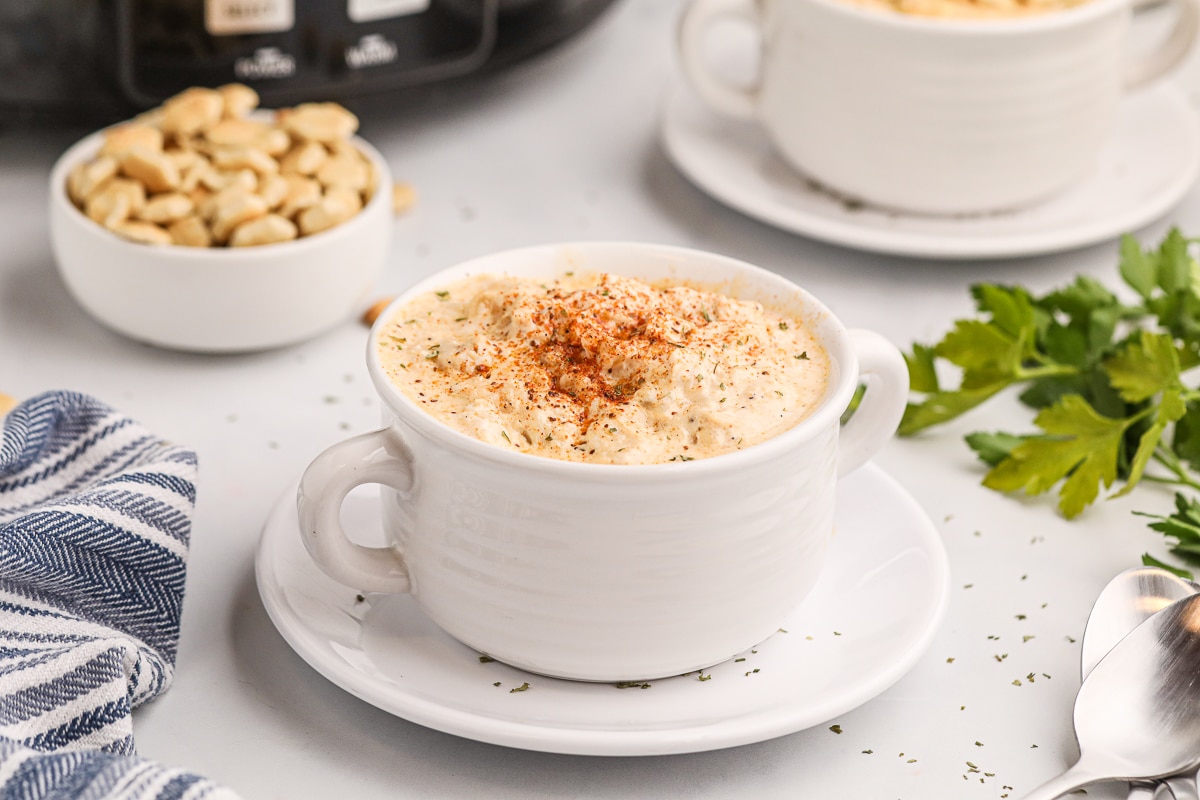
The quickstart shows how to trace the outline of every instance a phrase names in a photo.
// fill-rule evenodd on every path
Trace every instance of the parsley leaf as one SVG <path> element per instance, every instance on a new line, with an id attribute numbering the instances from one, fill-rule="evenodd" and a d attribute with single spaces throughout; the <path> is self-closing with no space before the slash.
<path id="1" fill-rule="evenodd" d="M 1142 565 L 1154 567 L 1166 570 L 1182 578 L 1189 580 L 1193 579 L 1193 573 L 1187 570 L 1176 567 L 1153 557 L 1148 553 L 1142 555 Z"/>
<path id="2" fill-rule="evenodd" d="M 1131 339 L 1125 346 L 1104 363 L 1113 386 L 1124 400 L 1130 403 L 1140 403 L 1158 396 L 1160 401 L 1152 424 L 1142 434 L 1130 466 L 1125 486 L 1116 496 L 1126 495 L 1137 484 L 1155 452 L 1168 425 L 1181 419 L 1187 412 L 1184 396 L 1186 390 L 1181 381 L 1180 361 L 1172 337 L 1168 334 L 1156 334 L 1142 330 L 1139 337 Z"/>
<path id="3" fill-rule="evenodd" d="M 984 463 L 994 467 L 1006 459 L 1013 449 L 1029 438 L 1001 432 L 990 433 L 982 432 L 968 434 L 965 438 L 969 446 Z"/>
<path id="4" fill-rule="evenodd" d="M 1182 390 L 1180 360 L 1171 336 L 1167 334 L 1156 334 L 1142 330 L 1139 337 L 1132 339 L 1103 363 L 1112 385 L 1126 402 L 1135 403 L 1147 400 L 1164 391 Z"/>
<path id="5" fill-rule="evenodd" d="M 910 379 L 910 388 L 914 391 L 925 393 L 936 393 L 940 390 L 940 386 L 935 367 L 935 353 L 932 348 L 919 344 L 914 344 L 911 353 L 904 355 L 908 368 Z"/>
<path id="6" fill-rule="evenodd" d="M 934 346 L 915 344 L 911 353 L 906 355 L 912 390 L 926 395 L 923 401 L 909 404 L 900 427 L 900 435 L 909 435 L 960 416 L 1012 385 L 1033 379 L 1078 374 L 1076 365 L 1058 361 L 1039 348 L 1040 332 L 1048 327 L 1050 316 L 1044 309 L 1039 309 L 1027 290 L 981 283 L 972 287 L 977 309 L 987 318 L 955 321 L 953 328 Z M 941 359 L 960 370 L 961 375 L 958 389 L 942 389 L 937 376 L 936 359 Z"/>
<path id="7" fill-rule="evenodd" d="M 1175 493 L 1175 513 L 1168 516 L 1153 515 L 1142 512 L 1134 512 L 1140 516 L 1150 517 L 1158 521 L 1149 524 L 1149 527 L 1176 541 L 1172 549 L 1173 554 L 1194 558 L 1200 556 L 1200 500 L 1188 498 L 1181 493 Z"/>
<path id="8" fill-rule="evenodd" d="M 1171 448 L 1176 456 L 1189 467 L 1194 470 L 1200 471 L 1200 403 L 1188 402 L 1185 413 L 1176 423 L 1171 444 Z"/>
<path id="9" fill-rule="evenodd" d="M 984 479 L 984 485 L 996 490 L 1008 492 L 1021 490 L 1030 495 L 1045 493 L 1062 480 L 1059 508 L 1067 518 L 1075 516 L 1096 498 L 1100 484 L 1108 488 L 1116 480 L 1118 453 L 1129 421 L 1112 419 L 1098 415 L 1080 395 L 1069 395 L 1055 405 L 1042 410 L 1034 421 L 1049 436 L 1026 439 L 1012 449 L 1007 457 L 988 472 Z"/>

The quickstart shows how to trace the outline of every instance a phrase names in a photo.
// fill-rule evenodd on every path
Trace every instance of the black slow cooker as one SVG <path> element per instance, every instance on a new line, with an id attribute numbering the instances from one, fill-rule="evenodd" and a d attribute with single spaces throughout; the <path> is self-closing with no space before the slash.
<path id="1" fill-rule="evenodd" d="M 347 101 L 357 97 L 413 94 L 414 89 L 489 73 L 539 52 L 581 30 L 602 13 L 615 0 L 4 0 L 0 5 L 0 122 L 27 119 L 114 120 L 155 104 L 188 86 L 243 82 L 257 89 L 266 107 L 315 99 Z"/>

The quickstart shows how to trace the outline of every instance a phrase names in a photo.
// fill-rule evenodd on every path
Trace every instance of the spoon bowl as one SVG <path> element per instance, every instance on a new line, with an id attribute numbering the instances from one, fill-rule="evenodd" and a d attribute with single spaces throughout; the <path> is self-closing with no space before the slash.
<path id="1" fill-rule="evenodd" d="M 1139 567 L 1126 570 L 1109 581 L 1096 600 L 1085 626 L 1081 650 L 1081 673 L 1085 680 L 1097 663 L 1131 631 L 1151 616 L 1176 601 L 1200 592 L 1200 585 L 1177 576 L 1169 571 L 1154 567 Z M 1197 796 L 1194 775 L 1180 775 L 1166 780 L 1176 800 Z M 1159 781 L 1135 781 L 1130 784 L 1128 800 L 1153 800 L 1158 791 Z"/>
<path id="2" fill-rule="evenodd" d="M 1086 623 L 1082 641 L 1081 664 L 1082 677 L 1086 679 L 1098 662 L 1129 633 L 1154 614 L 1175 602 L 1200 592 L 1200 584 L 1182 578 L 1164 569 L 1153 567 L 1137 567 L 1122 572 L 1109 581 L 1097 598 Z"/>
<path id="3" fill-rule="evenodd" d="M 1079 690 L 1074 708 L 1074 724 L 1081 757 L 1072 767 L 1028 794 L 1024 800 L 1052 800 L 1076 789 L 1105 780 L 1137 781 L 1164 778 L 1186 772 L 1194 772 L 1200 764 L 1200 595 L 1194 595 L 1171 604 L 1139 625 L 1097 663 Z"/>

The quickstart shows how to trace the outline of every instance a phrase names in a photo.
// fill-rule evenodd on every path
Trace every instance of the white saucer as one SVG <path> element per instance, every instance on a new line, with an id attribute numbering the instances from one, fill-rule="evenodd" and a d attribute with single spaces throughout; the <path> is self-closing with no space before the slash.
<path id="1" fill-rule="evenodd" d="M 644 755 L 695 752 L 755 742 L 811 727 L 843 713 L 882 693 L 910 669 L 931 642 L 948 600 L 948 569 L 945 551 L 933 524 L 913 499 L 879 468 L 868 464 L 841 482 L 836 515 L 837 534 L 823 579 L 778 633 L 739 660 L 724 663 L 702 673 L 654 681 L 646 688 L 566 681 L 529 674 L 496 662 L 482 663 L 479 654 L 446 635 L 425 618 L 409 595 L 374 595 L 364 598 L 320 573 L 308 556 L 298 535 L 294 491 L 283 496 L 266 522 L 256 557 L 257 583 L 267 612 L 286 640 L 311 666 L 343 689 L 382 709 L 419 724 L 472 739 L 531 750 L 591 755 Z M 355 493 L 343 507 L 343 520 L 357 541 L 382 543 L 375 494 Z"/>
<path id="2" fill-rule="evenodd" d="M 722 117 L 709 110 L 685 87 L 676 87 L 668 96 L 661 122 L 661 138 L 669 158 L 686 177 L 711 196 L 759 220 L 819 240 L 858 249 L 900 255 L 952 259 L 977 259 L 1035 255 L 1089 245 L 1130 232 L 1166 214 L 1194 184 L 1200 165 L 1200 127 L 1185 98 L 1172 86 L 1163 85 L 1130 95 L 1123 103 L 1114 135 L 1091 176 L 1054 198 L 1030 209 L 1006 213 L 953 217 L 908 215 L 849 204 L 816 187 L 777 156 L 764 134 L 755 125 Z"/>

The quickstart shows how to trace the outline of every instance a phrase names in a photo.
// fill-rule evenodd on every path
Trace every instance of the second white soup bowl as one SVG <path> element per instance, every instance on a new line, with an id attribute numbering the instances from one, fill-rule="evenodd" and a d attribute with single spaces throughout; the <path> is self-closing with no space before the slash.
<path id="1" fill-rule="evenodd" d="M 1188 53 L 1197 35 L 1198 0 L 1170 0 L 1177 9 L 1176 23 L 1164 43 L 1131 57 L 1131 0 L 1089 0 L 1068 9 L 1000 18 L 966 19 L 931 17 L 857 5 L 853 0 L 693 0 L 681 19 L 679 43 L 683 72 L 698 95 L 714 111 L 758 124 L 785 160 L 829 189 L 849 198 L 903 211 L 934 214 L 984 213 L 1017 208 L 1044 200 L 1088 175 L 1113 130 L 1123 92 L 1162 77 Z M 758 37 L 759 77 L 749 87 L 730 84 L 708 62 L 707 36 L 723 20 L 749 25 Z"/>

